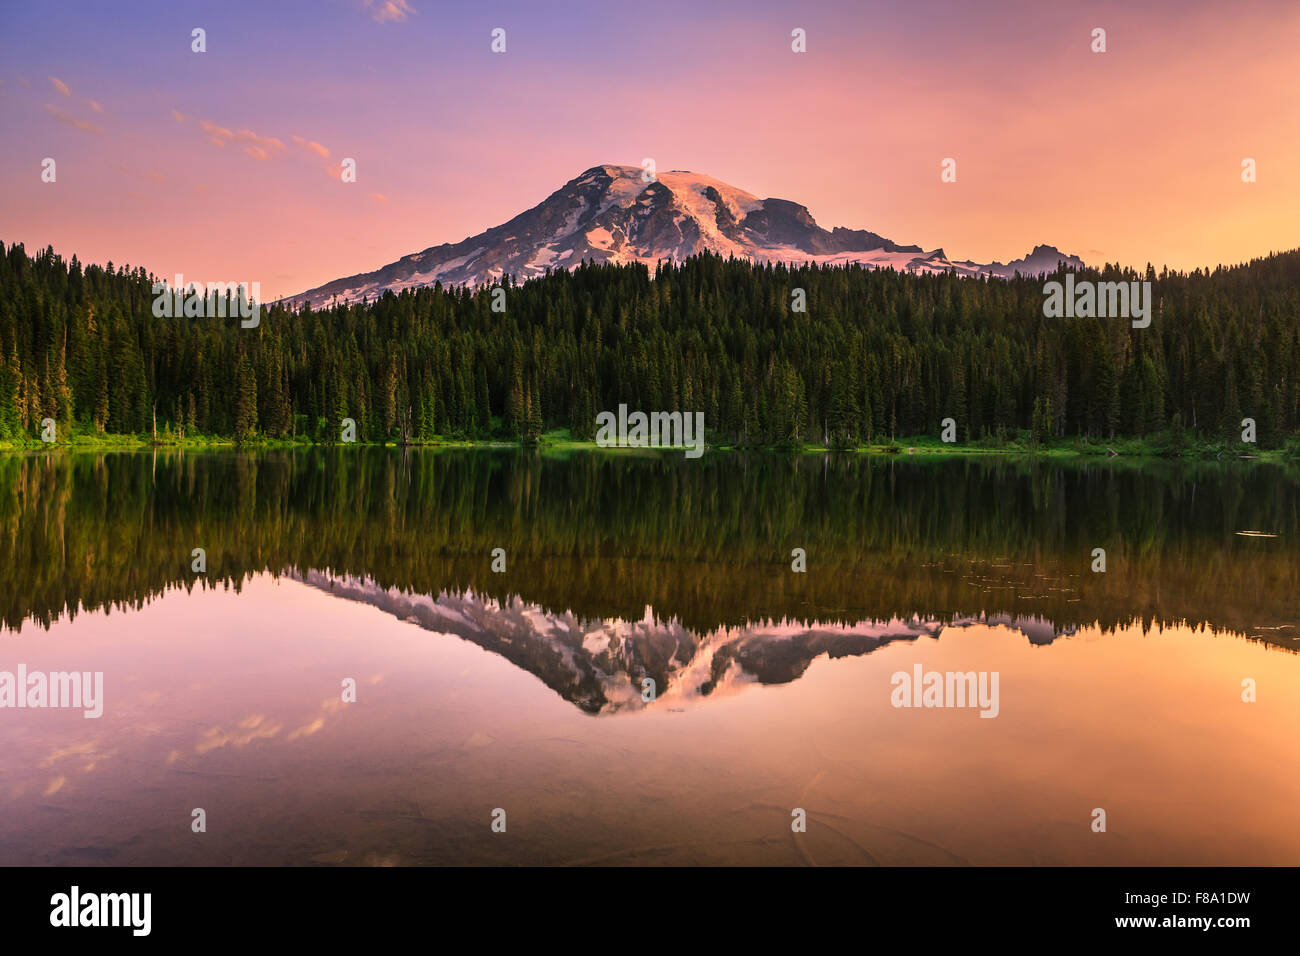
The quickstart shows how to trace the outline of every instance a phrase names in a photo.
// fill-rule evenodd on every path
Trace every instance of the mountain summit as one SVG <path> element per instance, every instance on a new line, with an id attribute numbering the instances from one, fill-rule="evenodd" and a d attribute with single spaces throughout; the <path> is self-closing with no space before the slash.
<path id="1" fill-rule="evenodd" d="M 1026 257 L 1007 264 L 949 260 L 941 248 L 927 252 L 917 245 L 901 245 L 869 231 L 819 227 L 805 206 L 783 199 L 762 199 L 708 176 L 687 171 L 661 172 L 647 183 L 639 166 L 600 165 L 590 168 L 532 208 L 506 222 L 460 242 L 432 247 L 371 272 L 343 278 L 290 298 L 290 304 L 326 305 L 333 300 L 350 302 L 392 291 L 435 284 L 476 286 L 493 282 L 509 272 L 518 282 L 544 274 L 547 269 L 573 268 L 585 260 L 618 264 L 640 262 L 653 268 L 661 259 L 678 261 L 705 251 L 763 262 L 858 264 L 914 272 L 956 271 L 967 275 L 1039 274 L 1054 271 L 1059 263 L 1082 267 L 1082 260 L 1040 244 Z"/>

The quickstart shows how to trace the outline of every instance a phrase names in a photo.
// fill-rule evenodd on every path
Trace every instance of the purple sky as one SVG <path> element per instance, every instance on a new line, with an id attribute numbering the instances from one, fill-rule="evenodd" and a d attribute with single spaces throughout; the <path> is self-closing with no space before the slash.
<path id="1" fill-rule="evenodd" d="M 147 2 L 6 5 L 0 12 L 0 239 L 203 281 L 259 281 L 266 296 L 292 293 L 499 225 L 598 162 L 702 171 L 750 192 L 804 203 L 821 225 L 863 228 L 962 258 L 1009 261 L 1046 242 L 1090 260 L 1185 268 L 1237 261 L 1300 245 L 1300 101 L 1294 63 L 1300 44 L 1300 5 L 1293 2 L 1168 3 L 565 3 L 433 4 L 424 0 L 228 3 Z M 940 182 L 940 162 L 957 159 L 957 183 Z M 356 159 L 357 183 L 339 181 L 342 159 Z M 206 29 L 207 53 L 191 52 L 191 30 Z M 489 50 L 494 27 L 506 29 L 506 53 Z M 791 30 L 807 32 L 807 53 L 791 52 Z M 42 159 L 56 160 L 57 182 L 41 182 Z M 1256 160 L 1258 182 L 1241 182 L 1245 158 Z M 1090 50 L 1096 27 L 1106 29 L 1106 53 Z"/>

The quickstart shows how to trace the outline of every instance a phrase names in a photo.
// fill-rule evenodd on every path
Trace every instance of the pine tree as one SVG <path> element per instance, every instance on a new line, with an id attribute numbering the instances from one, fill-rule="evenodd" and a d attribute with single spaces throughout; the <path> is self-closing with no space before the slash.
<path id="1" fill-rule="evenodd" d="M 256 380 L 251 363 L 246 353 L 239 358 L 236 385 L 235 438 L 240 441 L 246 440 L 256 433 L 258 421 L 258 404 Z"/>

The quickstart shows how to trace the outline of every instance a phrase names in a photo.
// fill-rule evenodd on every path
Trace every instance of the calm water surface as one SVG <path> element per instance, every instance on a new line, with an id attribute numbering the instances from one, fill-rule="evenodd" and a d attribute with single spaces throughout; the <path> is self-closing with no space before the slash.
<path id="1" fill-rule="evenodd" d="M 345 450 L 0 457 L 0 671 L 103 671 L 104 716 L 86 720 L 80 710 L 0 709 L 0 864 L 540 864 L 1300 864 L 1300 612 L 1300 488 L 1293 473 L 1267 466 L 1136 467 L 1130 464 L 710 455 L 696 462 L 665 455 Z M 891 675 L 924 671 L 997 673 L 999 710 L 892 707 Z M 807 810 L 807 833 L 790 831 L 794 807 Z M 207 833 L 191 833 L 192 809 L 206 810 Z M 791 549 L 805 549 L 807 573 L 791 571 Z M 207 550 L 207 574 L 190 570 L 196 547 Z M 506 833 L 491 832 L 493 809 L 506 810 Z M 340 700 L 344 678 L 357 682 L 356 703 Z M 1107 572 L 1092 572 L 1094 548 L 1106 549 Z M 1107 832 L 1092 832 L 1093 809 L 1106 810 Z M 506 572 L 491 571 L 493 548 L 505 550 Z M 643 679 L 655 681 L 656 700 L 642 702 Z M 1258 700 L 1241 700 L 1247 678 Z"/>

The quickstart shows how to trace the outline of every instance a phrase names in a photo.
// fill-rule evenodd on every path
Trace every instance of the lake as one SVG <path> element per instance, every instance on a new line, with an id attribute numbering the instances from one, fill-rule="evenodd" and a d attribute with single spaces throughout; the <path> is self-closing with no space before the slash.
<path id="1" fill-rule="evenodd" d="M 1277 465 L 958 457 L 607 452 L 536 453 L 509 449 L 331 448 L 0 455 L 0 672 L 102 674 L 102 716 L 87 718 L 84 706 L 0 708 L 0 865 L 754 864 L 758 865 L 1293 864 L 1300 860 L 1300 551 L 1300 482 Z"/>

